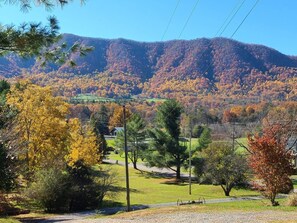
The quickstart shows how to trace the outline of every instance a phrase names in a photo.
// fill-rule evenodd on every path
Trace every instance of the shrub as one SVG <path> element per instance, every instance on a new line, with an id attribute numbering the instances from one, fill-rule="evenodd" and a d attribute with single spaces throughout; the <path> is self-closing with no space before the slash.
<path id="1" fill-rule="evenodd" d="M 98 190 L 99 188 L 98 198 L 99 206 L 101 205 L 104 198 L 105 197 L 107 196 L 112 197 L 116 197 L 117 194 L 115 193 L 118 191 L 116 186 L 117 182 L 117 174 L 109 169 L 101 169 L 99 172 L 98 176 L 95 179 L 96 184 L 98 184 L 99 185 Z"/>
<path id="2" fill-rule="evenodd" d="M 297 206 L 297 193 L 291 193 L 288 197 L 286 202 L 288 206 Z"/>
<path id="3" fill-rule="evenodd" d="M 37 201 L 39 205 L 43 207 L 48 212 L 55 212 L 64 211 L 68 210 L 68 196 L 69 182 L 67 174 L 64 173 L 60 170 L 54 169 L 40 170 L 35 174 L 34 180 L 31 184 L 27 190 L 27 195 L 31 198 Z"/>
<path id="4" fill-rule="evenodd" d="M 91 167 L 87 166 L 79 159 L 73 166 L 68 168 L 68 170 L 70 177 L 71 188 L 70 189 L 70 200 L 69 211 L 75 211 L 87 209 L 91 209 L 96 208 L 100 206 L 103 200 L 106 195 L 112 193 L 112 189 L 115 182 L 115 175 L 110 172 L 111 171 L 106 170 L 94 171 Z"/>
<path id="5" fill-rule="evenodd" d="M 75 162 L 73 166 L 67 168 L 67 171 L 62 172 L 61 170 L 54 169 L 42 170 L 38 171 L 35 175 L 34 181 L 27 190 L 28 196 L 33 199 L 48 212 L 70 211 L 74 211 L 98 208 L 101 204 L 105 196 L 109 194 L 113 194 L 114 192 L 113 188 L 115 183 L 116 175 L 107 170 L 95 170 L 83 163 L 80 159 L 79 161 Z"/>

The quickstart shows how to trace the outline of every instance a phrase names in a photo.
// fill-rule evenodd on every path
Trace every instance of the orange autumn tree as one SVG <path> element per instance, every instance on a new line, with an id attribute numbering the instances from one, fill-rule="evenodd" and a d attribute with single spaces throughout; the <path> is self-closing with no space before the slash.
<path id="1" fill-rule="evenodd" d="M 285 134 L 283 134 L 282 125 L 278 124 L 273 124 L 273 125 L 265 127 L 262 135 L 248 136 L 248 140 L 249 148 L 251 154 L 249 158 L 249 165 L 253 171 L 257 180 L 254 184 L 256 188 L 262 192 L 264 196 L 268 198 L 273 206 L 279 205 L 275 199 L 277 194 L 292 189 L 292 183 L 289 177 L 293 174 L 293 165 L 292 163 L 293 155 L 292 151 L 287 149 L 288 136 Z"/>
<path id="2" fill-rule="evenodd" d="M 124 123 L 123 114 L 123 107 L 121 106 L 117 106 L 114 110 L 112 115 L 109 120 L 109 125 L 111 129 L 114 127 L 123 127 Z M 132 113 L 130 109 L 126 107 L 126 120 L 128 120 L 132 115 Z"/>

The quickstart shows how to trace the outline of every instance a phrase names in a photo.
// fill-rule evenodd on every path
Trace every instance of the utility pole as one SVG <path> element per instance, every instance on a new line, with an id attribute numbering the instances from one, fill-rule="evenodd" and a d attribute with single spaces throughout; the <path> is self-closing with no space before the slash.
<path id="1" fill-rule="evenodd" d="M 126 120 L 126 112 L 125 105 L 123 105 L 123 111 L 124 127 L 124 139 L 125 161 L 126 180 L 126 192 L 127 208 L 128 213 L 130 210 L 130 196 L 129 183 L 129 179 L 128 162 L 128 154 L 127 141 L 127 137 Z"/>
<path id="2" fill-rule="evenodd" d="M 191 117 L 190 120 L 190 124 L 189 122 L 190 126 L 190 131 L 189 146 L 189 194 L 190 196 L 192 191 L 191 188 L 191 182 L 192 184 L 191 179 L 191 171 L 192 173 L 191 169 L 192 165 L 191 167 L 191 155 L 192 157 L 191 150 L 191 144 L 192 132 L 192 128 Z"/>

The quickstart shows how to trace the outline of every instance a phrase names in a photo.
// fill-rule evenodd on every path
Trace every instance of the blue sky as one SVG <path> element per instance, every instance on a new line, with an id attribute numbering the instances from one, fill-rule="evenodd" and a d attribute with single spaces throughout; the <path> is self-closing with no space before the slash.
<path id="1" fill-rule="evenodd" d="M 156 41 L 178 39 L 193 39 L 205 37 L 210 38 L 219 36 L 218 31 L 234 7 L 238 6 L 244 1 L 242 6 L 232 21 L 221 36 L 230 38 L 238 26 L 250 10 L 257 0 L 162 0 L 87 0 L 85 5 L 81 6 L 79 0 L 72 0 L 74 1 L 62 9 L 57 8 L 49 12 L 42 7 L 35 7 L 27 13 L 21 12 L 18 6 L 5 5 L 2 1 L 0 9 L 0 24 L 13 24 L 17 25 L 25 21 L 42 22 L 46 23 L 46 18 L 51 15 L 55 15 L 59 21 L 62 33 L 71 33 L 82 36 L 105 38 L 113 39 L 118 38 L 125 38 L 140 41 Z M 251 43 L 262 44 L 276 49 L 285 54 L 293 55 L 297 55 L 297 0 L 260 0 L 257 5 L 233 37 L 233 39 L 247 43 Z M 174 10 L 178 2 L 178 6 L 166 33 L 162 38 Z M 185 25 L 196 3 L 197 5 L 186 26 Z"/>

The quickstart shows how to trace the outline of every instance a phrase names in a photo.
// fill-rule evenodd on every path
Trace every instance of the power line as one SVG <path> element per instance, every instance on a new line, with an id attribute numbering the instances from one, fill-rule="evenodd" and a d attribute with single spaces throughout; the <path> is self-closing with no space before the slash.
<path id="1" fill-rule="evenodd" d="M 251 9 L 247 14 L 240 24 L 239 24 L 237 28 L 233 33 L 230 38 L 234 38 L 233 37 L 237 32 L 242 25 L 245 21 L 247 18 L 251 13 L 257 5 L 258 4 L 260 0 L 257 0 Z"/>
<path id="2" fill-rule="evenodd" d="M 257 0 L 253 6 L 247 14 L 239 25 L 233 33 L 230 38 L 232 38 L 236 33 L 244 22 L 254 9 L 256 7 L 260 0 Z M 208 73 L 209 70 L 211 66 L 211 64 L 210 62 L 205 72 L 204 73 L 204 74 Z M 241 4 L 239 8 L 236 12 L 237 13 L 243 4 L 246 0 L 244 0 Z"/>
<path id="3" fill-rule="evenodd" d="M 225 25 L 226 23 L 234 12 L 237 7 L 238 7 L 239 3 L 241 0 L 238 0 L 234 7 L 233 7 L 231 11 L 224 21 L 223 23 L 219 29 L 216 33 L 215 36 L 218 36 L 219 33 Z"/>
<path id="4" fill-rule="evenodd" d="M 174 16 L 181 0 L 178 0 L 174 10 L 170 18 L 166 28 L 162 36 L 161 41 L 163 41 L 164 37 L 168 30 Z"/>
<path id="5" fill-rule="evenodd" d="M 180 33 L 178 38 L 180 38 L 182 35 L 187 25 L 195 10 L 200 0 L 197 0 L 194 6 L 191 11 L 191 12 L 188 17 Z"/>
<path id="6" fill-rule="evenodd" d="M 246 0 L 243 0 L 233 15 L 229 21 L 221 32 L 219 36 L 221 36 L 226 29 L 233 20 L 235 16 L 236 16 L 238 12 L 241 8 L 243 4 L 244 4 Z"/>

